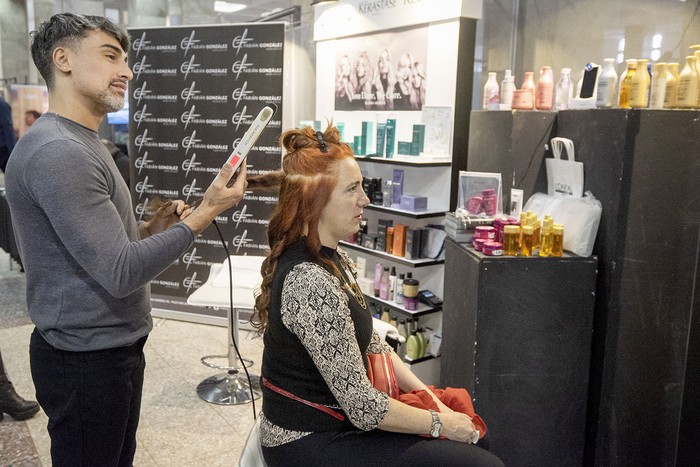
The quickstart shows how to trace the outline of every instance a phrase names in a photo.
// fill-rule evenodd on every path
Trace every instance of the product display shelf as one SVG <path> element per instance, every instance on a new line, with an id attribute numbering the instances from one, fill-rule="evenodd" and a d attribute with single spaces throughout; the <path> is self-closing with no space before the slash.
<path id="1" fill-rule="evenodd" d="M 389 213 L 416 219 L 421 219 L 437 217 L 442 217 L 446 214 L 444 210 L 410 211 L 391 207 L 375 205 L 369 204 L 371 205 L 366 206 L 365 209 Z"/>
<path id="2" fill-rule="evenodd" d="M 404 306 L 393 301 L 384 300 L 376 296 L 364 294 L 368 301 L 376 303 L 382 306 L 387 307 L 411 318 L 429 314 L 441 311 L 443 307 L 433 307 L 419 302 L 416 310 L 407 310 Z"/>
<path id="3" fill-rule="evenodd" d="M 445 260 L 439 259 L 424 258 L 420 259 L 408 259 L 403 257 L 399 257 L 382 251 L 370 249 L 362 246 L 346 242 L 341 240 L 340 244 L 344 247 L 374 256 L 391 260 L 396 263 L 416 268 L 421 267 L 443 264 Z"/>

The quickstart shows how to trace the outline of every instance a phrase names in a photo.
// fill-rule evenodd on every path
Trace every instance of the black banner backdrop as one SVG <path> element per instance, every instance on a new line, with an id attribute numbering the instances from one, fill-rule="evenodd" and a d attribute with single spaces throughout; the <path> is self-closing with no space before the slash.
<path id="1" fill-rule="evenodd" d="M 266 103 L 278 105 L 277 112 L 249 154 L 247 169 L 249 174 L 262 173 L 279 168 L 281 153 L 277 141 L 281 128 L 283 76 L 284 23 L 267 23 L 212 26 L 129 29 L 134 43 L 128 57 L 134 74 L 129 89 L 129 149 L 132 162 L 132 196 L 137 218 L 142 218 L 149 204 L 156 199 L 182 199 L 190 203 L 201 197 L 237 143 Z M 211 264 L 220 263 L 227 257 L 215 228 L 211 226 L 197 238 L 190 250 L 151 283 L 153 308 L 202 315 L 222 316 L 215 311 L 187 305 L 186 298 L 206 281 Z M 243 201 L 235 208 L 220 215 L 217 220 L 231 255 L 264 255 L 267 248 L 267 226 L 269 217 L 277 201 L 277 196 L 260 196 L 248 192 Z"/>

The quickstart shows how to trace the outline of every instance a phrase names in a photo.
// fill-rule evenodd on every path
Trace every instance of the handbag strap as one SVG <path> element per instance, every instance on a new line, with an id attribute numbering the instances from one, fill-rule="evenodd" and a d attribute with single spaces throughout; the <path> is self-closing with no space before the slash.
<path id="1" fill-rule="evenodd" d="M 263 377 L 262 380 L 265 387 L 283 396 L 301 403 L 321 411 L 341 421 L 345 421 L 345 415 L 330 408 L 324 405 L 312 402 L 297 396 L 271 383 L 267 378 Z"/>

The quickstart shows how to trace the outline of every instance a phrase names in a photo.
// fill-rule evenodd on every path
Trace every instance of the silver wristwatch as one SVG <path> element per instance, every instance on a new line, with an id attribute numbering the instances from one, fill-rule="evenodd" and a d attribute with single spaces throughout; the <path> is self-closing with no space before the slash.
<path id="1" fill-rule="evenodd" d="M 439 438 L 442 425 L 438 413 L 434 410 L 430 409 L 429 411 L 432 416 L 432 424 L 430 434 L 433 438 Z"/>

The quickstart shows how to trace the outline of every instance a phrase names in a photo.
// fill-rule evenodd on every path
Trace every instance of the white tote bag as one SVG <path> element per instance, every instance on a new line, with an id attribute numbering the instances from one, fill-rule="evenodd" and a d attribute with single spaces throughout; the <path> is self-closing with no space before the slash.
<path id="1" fill-rule="evenodd" d="M 552 196 L 568 196 L 578 198 L 583 197 L 584 181 L 584 174 L 583 163 L 575 161 L 574 145 L 570 139 L 556 137 L 551 139 L 553 158 L 546 158 L 546 165 L 548 185 L 548 194 Z M 561 157 L 564 151 L 567 155 L 567 160 Z"/>

